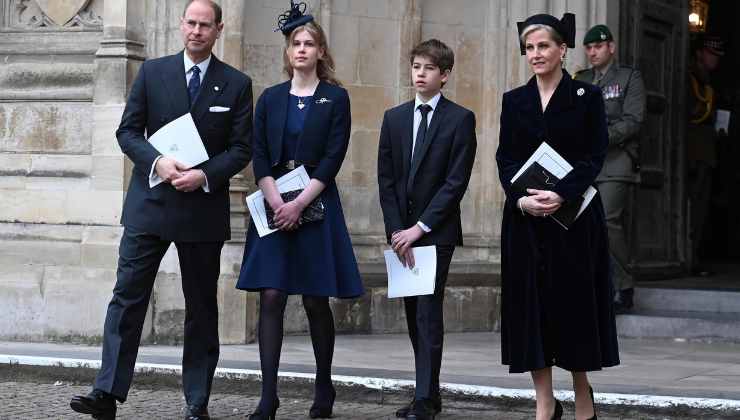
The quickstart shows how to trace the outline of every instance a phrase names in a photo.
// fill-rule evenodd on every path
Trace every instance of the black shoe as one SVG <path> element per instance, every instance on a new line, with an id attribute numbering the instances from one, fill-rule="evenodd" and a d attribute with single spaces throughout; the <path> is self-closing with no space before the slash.
<path id="1" fill-rule="evenodd" d="M 627 288 L 629 289 L 620 290 L 618 293 L 617 298 L 614 302 L 614 306 L 615 314 L 626 314 L 631 313 L 634 305 L 634 288 Z"/>
<path id="2" fill-rule="evenodd" d="M 409 412 L 406 418 L 409 420 L 434 420 L 438 412 L 436 410 L 431 400 L 427 399 L 415 400 L 412 408 Z"/>
<path id="3" fill-rule="evenodd" d="M 209 420 L 210 418 L 208 411 L 206 407 L 198 406 L 191 405 L 186 408 L 184 418 L 186 420 Z"/>
<path id="4" fill-rule="evenodd" d="M 71 409 L 79 413 L 92 415 L 96 419 L 105 419 L 103 420 L 115 419 L 117 407 L 115 398 L 112 395 L 97 389 L 95 389 L 86 396 L 74 396 L 70 402 Z"/>
<path id="5" fill-rule="evenodd" d="M 555 405 L 553 415 L 552 414 L 551 420 L 561 420 L 563 413 L 563 408 L 560 402 L 556 399 L 555 400 Z"/>
<path id="6" fill-rule="evenodd" d="M 597 420 L 597 417 L 595 407 L 595 402 L 593 394 L 593 391 L 591 386 L 589 386 L 589 391 L 592 402 L 593 409 L 594 415 L 590 418 L 587 420 Z"/>
<path id="7" fill-rule="evenodd" d="M 280 403 L 278 399 L 274 399 L 271 405 L 271 408 L 267 409 L 263 409 L 261 404 L 256 408 L 254 412 L 247 416 L 247 419 L 252 420 L 275 420 L 276 416 L 276 412 L 279 407 Z"/>
<path id="8" fill-rule="evenodd" d="M 329 384 L 329 388 L 323 387 L 316 389 L 315 394 L 314 401 L 309 411 L 309 417 L 313 419 L 318 418 L 332 418 L 333 407 L 336 396 L 336 392 L 333 386 Z M 327 388 L 330 391 L 326 391 Z"/>
<path id="9" fill-rule="evenodd" d="M 397 418 L 407 418 L 408 414 L 411 410 L 413 406 L 415 400 L 413 398 L 408 404 L 398 409 L 395 413 Z M 435 410 L 435 415 L 440 413 L 442 408 L 441 405 L 441 398 L 431 398 L 430 400 Z"/>

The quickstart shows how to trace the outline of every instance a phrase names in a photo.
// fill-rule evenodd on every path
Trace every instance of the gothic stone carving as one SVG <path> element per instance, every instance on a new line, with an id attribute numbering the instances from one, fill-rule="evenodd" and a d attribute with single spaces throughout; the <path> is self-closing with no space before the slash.
<path id="1" fill-rule="evenodd" d="M 100 15 L 102 7 L 102 1 L 88 0 L 9 0 L 4 11 L 5 28 L 18 29 L 51 29 L 55 30 L 62 29 L 102 29 L 102 19 Z"/>

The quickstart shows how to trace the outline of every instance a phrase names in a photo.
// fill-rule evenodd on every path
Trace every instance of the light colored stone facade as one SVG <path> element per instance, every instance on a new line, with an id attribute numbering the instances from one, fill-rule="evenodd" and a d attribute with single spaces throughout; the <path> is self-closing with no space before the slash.
<path id="1" fill-rule="evenodd" d="M 100 337 L 105 310 L 115 279 L 120 214 L 131 164 L 120 152 L 114 135 L 130 86 L 143 59 L 178 52 L 182 46 L 177 25 L 186 0 L 1 0 L 0 5 L 0 267 L 0 339 L 97 341 Z M 478 152 L 472 179 L 462 206 L 466 247 L 457 249 L 452 267 L 445 310 L 448 331 L 489 330 L 497 327 L 499 294 L 498 281 L 500 210 L 503 199 L 494 162 L 501 93 L 525 82 L 530 75 L 518 51 L 515 22 L 533 13 L 546 12 L 559 16 L 567 10 L 578 14 L 578 40 L 591 24 L 607 22 L 617 28 L 618 10 L 605 0 L 311 0 L 308 7 L 327 32 L 338 75 L 351 94 L 353 124 L 350 149 L 337 181 L 368 293 L 358 300 L 333 302 L 339 331 L 378 332 L 405 330 L 401 301 L 386 299 L 381 254 L 385 246 L 375 172 L 379 126 L 385 109 L 412 98 L 407 53 L 419 40 L 435 37 L 449 44 L 456 53 L 456 66 L 443 94 L 477 113 Z M 217 55 L 254 78 L 255 100 L 265 87 L 282 81 L 282 37 L 273 31 L 277 15 L 284 10 L 288 0 L 223 0 L 225 31 L 215 50 Z M 248 215 L 242 199 L 255 188 L 249 167 L 232 182 L 232 214 L 233 240 L 224 247 L 220 285 L 221 335 L 224 344 L 253 340 L 258 297 L 232 288 L 239 269 Z M 184 308 L 176 253 L 172 248 L 165 257 L 155 286 L 143 338 L 151 342 L 176 341 L 181 337 Z M 300 334 L 308 328 L 298 299 L 291 299 L 286 321 L 286 330 Z M 581 48 L 569 52 L 568 67 L 571 71 L 585 65 Z"/>

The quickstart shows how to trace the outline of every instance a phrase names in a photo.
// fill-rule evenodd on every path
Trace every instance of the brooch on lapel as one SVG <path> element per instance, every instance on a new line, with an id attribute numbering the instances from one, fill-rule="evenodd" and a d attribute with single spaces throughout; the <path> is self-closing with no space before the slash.
<path id="1" fill-rule="evenodd" d="M 584 88 L 579 88 L 576 93 L 577 93 L 578 96 L 582 96 L 586 93 L 585 92 Z"/>
<path id="2" fill-rule="evenodd" d="M 315 101 L 317 104 L 321 104 L 333 102 L 331 100 L 324 97 L 321 98 Z"/>

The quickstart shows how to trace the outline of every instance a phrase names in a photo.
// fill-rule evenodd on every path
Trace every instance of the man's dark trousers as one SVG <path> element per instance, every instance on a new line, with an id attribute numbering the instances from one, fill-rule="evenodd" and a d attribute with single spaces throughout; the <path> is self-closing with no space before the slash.
<path id="1" fill-rule="evenodd" d="M 120 243 L 117 280 L 106 316 L 103 340 L 102 365 L 93 387 L 109 393 L 121 401 L 126 399 L 131 383 L 144 321 L 154 282 L 160 263 L 171 242 L 126 226 Z M 207 406 L 212 380 L 219 356 L 217 286 L 220 269 L 219 262 L 223 242 L 176 242 L 182 277 L 182 286 L 186 305 L 183 358 L 183 387 L 188 405 Z"/>
<path id="2" fill-rule="evenodd" d="M 439 401 L 439 378 L 443 349 L 444 326 L 443 319 L 443 306 L 445 286 L 452 257 L 455 247 L 451 245 L 447 246 L 436 245 L 437 261 L 434 294 L 404 298 L 405 309 L 409 335 L 414 350 L 416 379 L 415 400 L 428 399 Z"/>

